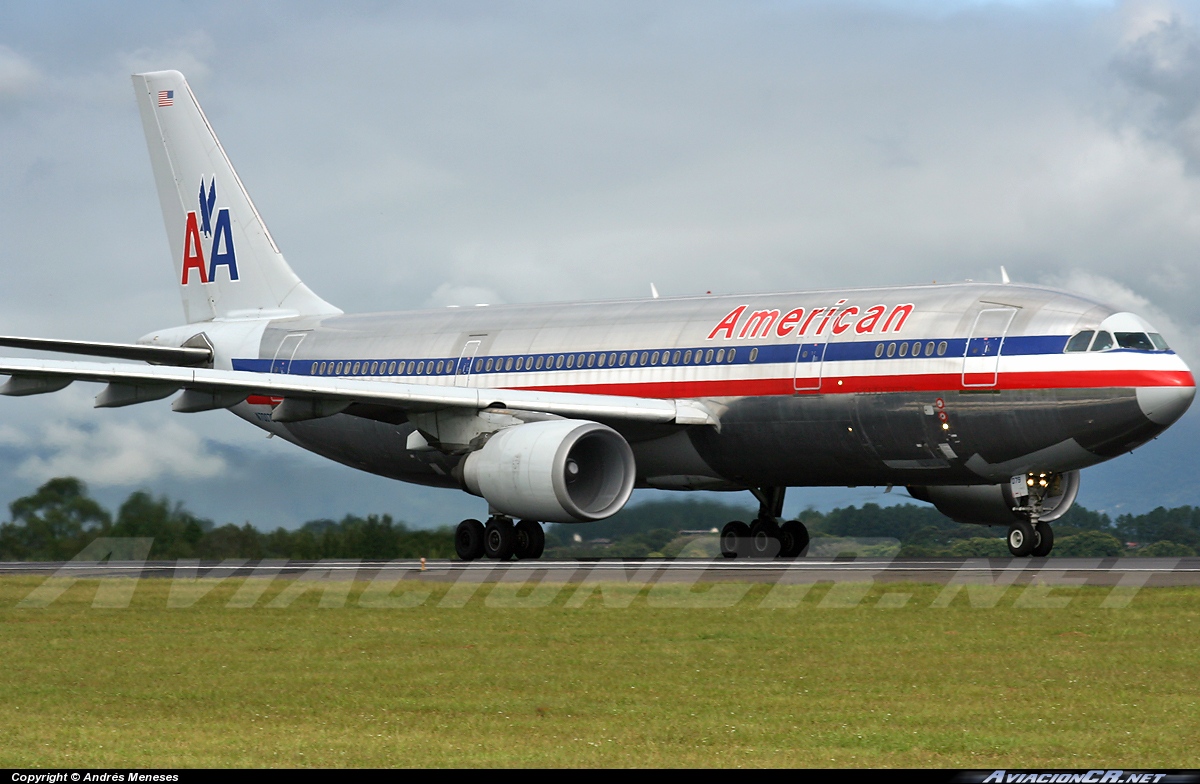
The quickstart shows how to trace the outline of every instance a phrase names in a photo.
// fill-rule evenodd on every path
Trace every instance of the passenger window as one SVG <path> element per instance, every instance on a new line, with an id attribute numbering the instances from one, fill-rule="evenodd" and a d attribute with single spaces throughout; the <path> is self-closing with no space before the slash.
<path id="1" fill-rule="evenodd" d="M 684 353 L 683 360 L 683 364 L 690 364 L 692 356 L 692 350 L 688 350 Z"/>
<path id="2" fill-rule="evenodd" d="M 594 354 L 588 354 L 587 365 L 590 368 L 595 365 L 596 355 Z"/>
<path id="3" fill-rule="evenodd" d="M 659 352 L 656 351 L 651 354 L 650 365 L 657 365 L 659 357 Z"/>
<path id="4" fill-rule="evenodd" d="M 932 340 L 926 344 L 925 349 L 925 356 L 929 357 L 933 355 L 935 346 Z"/>
<path id="5" fill-rule="evenodd" d="M 389 363 L 388 371 L 387 371 L 389 375 L 394 375 L 396 370 L 397 364 L 394 360 Z"/>
<path id="6" fill-rule="evenodd" d="M 605 367 L 606 361 L 606 356 L 602 353 L 598 355 L 597 361 L 598 367 L 602 368 Z"/>
<path id="7" fill-rule="evenodd" d="M 342 371 L 343 363 L 342 362 L 338 362 L 336 366 L 336 374 L 339 375 L 343 372 Z"/>
<path id="8" fill-rule="evenodd" d="M 681 352 L 678 350 L 676 350 L 673 355 L 672 360 L 672 364 L 679 364 L 681 360 Z"/>
<path id="9" fill-rule="evenodd" d="M 1088 347 L 1095 332 L 1094 330 L 1084 330 L 1071 337 L 1066 344 L 1064 352 L 1082 352 L 1087 351 Z"/>
<path id="10" fill-rule="evenodd" d="M 896 343 L 889 343 L 887 347 L 887 356 L 890 358 L 895 355 L 896 347 Z"/>
<path id="11" fill-rule="evenodd" d="M 1145 333 L 1137 332 L 1115 332 L 1117 343 L 1121 348 L 1145 351 L 1153 351 L 1154 347 L 1149 338 Z"/>
<path id="12" fill-rule="evenodd" d="M 539 355 L 536 360 L 536 369 L 539 370 L 543 369 L 544 363 L 544 357 Z"/>
<path id="13" fill-rule="evenodd" d="M 376 375 L 378 368 L 378 362 L 374 360 L 371 364 L 369 373 L 372 375 Z"/>
<path id="14" fill-rule="evenodd" d="M 730 363 L 734 362 L 736 350 L 732 348 L 728 350 L 727 361 Z"/>
<path id="15" fill-rule="evenodd" d="M 565 359 L 564 355 L 559 354 L 555 359 L 555 369 L 561 369 L 564 365 Z"/>
<path id="16" fill-rule="evenodd" d="M 904 358 L 907 354 L 908 350 L 908 343 L 899 343 L 899 356 Z"/>
<path id="17" fill-rule="evenodd" d="M 360 362 L 355 362 L 352 369 L 351 374 L 354 375 L 358 375 L 360 368 Z"/>
<path id="18" fill-rule="evenodd" d="M 493 368 L 494 364 L 494 359 L 489 357 L 486 361 L 485 372 L 491 372 Z"/>
<path id="19" fill-rule="evenodd" d="M 417 365 L 417 374 L 424 374 L 424 365 L 425 365 L 424 361 L 420 361 Z"/>
<path id="20" fill-rule="evenodd" d="M 1110 349 L 1114 346 L 1111 334 L 1106 331 L 1101 331 L 1096 334 L 1091 346 L 1090 351 L 1101 351 Z"/>
<path id="21" fill-rule="evenodd" d="M 414 361 L 409 361 L 407 368 L 407 375 L 414 375 L 415 365 Z M 469 367 L 469 361 L 467 366 Z"/>
<path id="22" fill-rule="evenodd" d="M 712 362 L 714 352 L 712 349 L 708 349 L 705 354 L 704 362 L 707 364 Z"/>
<path id="23" fill-rule="evenodd" d="M 616 365 L 617 357 L 616 353 L 609 353 L 608 360 L 608 365 L 611 367 Z"/>
<path id="24" fill-rule="evenodd" d="M 721 349 L 717 351 L 716 358 L 716 362 L 720 363 L 724 360 L 725 350 Z"/>
<path id="25" fill-rule="evenodd" d="M 476 359 L 475 364 L 475 372 L 481 372 L 483 367 L 483 359 Z M 418 370 L 419 373 L 419 367 Z"/>
<path id="26" fill-rule="evenodd" d="M 882 357 L 884 350 L 884 344 L 880 343 L 876 345 L 874 355 L 877 359 L 878 358 Z"/>
<path id="27" fill-rule="evenodd" d="M 568 369 L 573 368 L 574 364 L 574 355 L 566 355 L 566 366 Z"/>
<path id="28" fill-rule="evenodd" d="M 648 361 L 648 352 L 643 351 L 641 354 L 639 365 L 643 366 L 647 365 Z"/>
<path id="29" fill-rule="evenodd" d="M 749 360 L 751 363 L 756 362 L 758 354 L 758 348 L 756 347 L 751 349 L 749 357 Z"/>

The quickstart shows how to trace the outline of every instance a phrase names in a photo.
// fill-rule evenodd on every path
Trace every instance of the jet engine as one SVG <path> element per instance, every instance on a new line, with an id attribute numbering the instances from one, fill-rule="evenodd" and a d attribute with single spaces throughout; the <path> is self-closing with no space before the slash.
<path id="1" fill-rule="evenodd" d="M 563 523 L 589 522 L 607 517 L 620 510 L 631 496 L 635 478 L 635 463 L 632 451 L 625 439 L 614 430 L 599 423 L 566 419 L 526 423 L 502 429 L 490 437 L 481 449 L 468 454 L 461 467 L 463 482 L 469 491 L 486 499 L 493 509 L 511 517 Z"/>
<path id="2" fill-rule="evenodd" d="M 1029 511 L 1040 498 L 1037 520 L 1041 522 L 1051 522 L 1058 519 L 1073 505 L 1078 493 L 1080 482 L 1079 470 L 1062 473 L 1034 472 L 1013 478 L 1011 482 L 994 485 L 952 486 L 908 486 L 907 490 L 913 498 L 931 503 L 943 514 L 959 523 L 1010 526 L 1016 521 L 1030 519 Z"/>

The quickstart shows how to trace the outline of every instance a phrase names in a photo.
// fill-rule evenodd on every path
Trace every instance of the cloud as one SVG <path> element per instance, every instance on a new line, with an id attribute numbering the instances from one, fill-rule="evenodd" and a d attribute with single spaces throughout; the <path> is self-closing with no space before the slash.
<path id="1" fill-rule="evenodd" d="M 33 454 L 23 460 L 16 469 L 17 475 L 33 482 L 41 482 L 56 476 L 76 476 L 95 486 L 128 485 L 163 479 L 178 479 L 190 481 L 215 477 L 226 469 L 225 460 L 209 451 L 204 439 L 188 428 L 173 422 L 119 422 L 94 418 L 87 422 L 68 420 L 50 421 L 41 425 L 34 440 Z"/>
<path id="2" fill-rule="evenodd" d="M 1147 4 L 1130 14 L 1123 43 L 1112 59 L 1111 68 L 1126 93 L 1122 108 L 1125 120 L 1147 135 L 1176 149 L 1183 157 L 1191 174 L 1200 173 L 1200 29 L 1188 21 L 1181 12 L 1161 5 Z"/>
<path id="3" fill-rule="evenodd" d="M 190 82 L 202 82 L 212 73 L 207 61 L 214 55 L 215 47 L 212 37 L 205 31 L 197 30 L 164 42 L 138 48 L 120 55 L 119 60 L 128 73 L 139 73 L 163 70 L 177 70 L 185 74 Z"/>
<path id="4" fill-rule="evenodd" d="M 0 44 L 0 101 L 19 98 L 30 93 L 41 79 L 41 75 L 37 68 L 28 60 L 10 48 Z"/>

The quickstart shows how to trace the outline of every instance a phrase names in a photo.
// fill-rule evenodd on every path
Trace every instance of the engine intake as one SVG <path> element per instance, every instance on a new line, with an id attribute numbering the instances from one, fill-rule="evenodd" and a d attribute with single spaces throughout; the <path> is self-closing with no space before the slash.
<path id="1" fill-rule="evenodd" d="M 599 520 L 618 512 L 631 496 L 635 477 L 635 463 L 632 450 L 622 436 L 607 426 L 587 421 L 562 419 L 522 424 L 503 429 L 491 436 L 482 448 L 467 455 L 462 466 L 462 479 L 469 491 L 486 499 L 493 508 L 506 515 L 548 522 L 572 523 Z"/>
<path id="2" fill-rule="evenodd" d="M 931 503 L 943 514 L 959 523 L 1010 526 L 1014 521 L 1030 519 L 1027 513 L 1014 511 L 1014 507 L 1027 507 L 1031 498 L 1014 493 L 1013 482 L 995 485 L 951 486 L 908 486 L 907 490 L 913 498 Z M 1050 475 L 1053 480 L 1043 500 L 1038 520 L 1046 522 L 1057 520 L 1072 506 L 1078 494 L 1080 483 L 1079 470 Z"/>

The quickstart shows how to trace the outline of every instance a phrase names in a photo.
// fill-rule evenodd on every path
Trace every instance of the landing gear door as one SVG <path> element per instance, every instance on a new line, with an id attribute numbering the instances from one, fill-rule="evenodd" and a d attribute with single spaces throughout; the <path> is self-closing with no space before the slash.
<path id="1" fill-rule="evenodd" d="M 965 349 L 962 377 L 963 388 L 981 388 L 994 387 L 997 383 L 1000 354 L 1007 331 L 1018 309 L 1009 307 L 986 308 L 978 313 Z"/>
<path id="2" fill-rule="evenodd" d="M 482 342 L 482 338 L 472 338 L 464 343 L 456 368 L 455 385 L 461 387 L 465 387 L 469 385 L 473 362 L 477 352 Z"/>
<path id="3" fill-rule="evenodd" d="M 823 359 L 827 344 L 827 338 L 823 335 L 802 343 L 798 347 L 795 363 L 794 386 L 795 391 L 813 391 L 821 388 Z"/>

